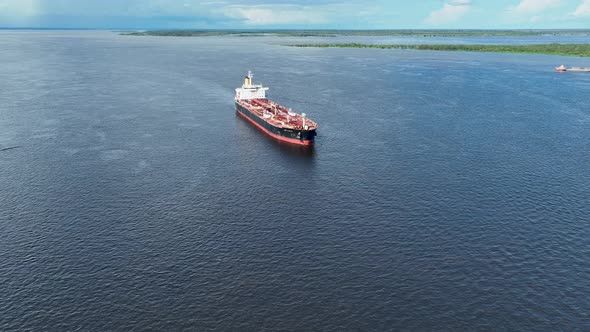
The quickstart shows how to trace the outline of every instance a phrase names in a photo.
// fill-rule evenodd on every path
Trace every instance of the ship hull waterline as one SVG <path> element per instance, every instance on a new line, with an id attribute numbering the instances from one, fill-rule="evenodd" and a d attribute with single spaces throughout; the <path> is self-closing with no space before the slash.
<path id="1" fill-rule="evenodd" d="M 316 130 L 294 130 L 276 127 L 270 124 L 251 112 L 246 108 L 235 101 L 236 110 L 237 114 L 268 135 L 278 140 L 298 145 L 307 146 L 313 145 L 316 134 Z"/>

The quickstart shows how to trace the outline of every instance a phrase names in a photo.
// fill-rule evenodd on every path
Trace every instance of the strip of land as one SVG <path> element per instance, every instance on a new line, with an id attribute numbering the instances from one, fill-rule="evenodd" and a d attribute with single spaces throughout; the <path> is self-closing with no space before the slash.
<path id="1" fill-rule="evenodd" d="M 548 44 L 526 45 L 448 45 L 439 44 L 419 45 L 390 45 L 368 44 L 349 43 L 347 44 L 303 44 L 287 45 L 294 47 L 336 48 L 363 48 L 386 49 L 400 49 L 421 50 L 444 51 L 482 52 L 518 53 L 529 54 L 541 54 L 565 56 L 590 57 L 590 44 Z"/>
<path id="2" fill-rule="evenodd" d="M 350 36 L 398 36 L 421 37 L 474 37 L 497 36 L 554 36 L 579 35 L 586 36 L 590 35 L 590 30 L 580 30 L 568 29 L 566 30 L 159 30 L 122 32 L 123 35 L 140 36 L 164 36 L 187 37 L 228 36 L 253 37 L 267 36 L 290 37 L 327 37 Z"/>

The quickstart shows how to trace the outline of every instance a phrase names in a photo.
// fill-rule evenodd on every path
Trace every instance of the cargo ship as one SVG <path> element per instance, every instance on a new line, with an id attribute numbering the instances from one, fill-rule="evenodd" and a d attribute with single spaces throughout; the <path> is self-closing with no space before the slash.
<path id="1" fill-rule="evenodd" d="M 235 89 L 235 102 L 237 114 L 243 117 L 259 129 L 268 135 L 282 141 L 299 145 L 312 145 L 317 134 L 316 132 L 318 125 L 314 122 L 306 117 L 305 113 L 299 114 L 266 98 L 266 92 L 270 89 L 259 84 L 253 84 L 253 75 L 250 70 L 245 78 L 242 87 Z"/>

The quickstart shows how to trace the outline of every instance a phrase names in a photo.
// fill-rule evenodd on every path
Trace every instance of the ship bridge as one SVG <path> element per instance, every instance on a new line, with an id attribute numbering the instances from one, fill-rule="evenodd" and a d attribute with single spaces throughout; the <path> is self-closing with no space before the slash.
<path id="1" fill-rule="evenodd" d="M 253 75 L 251 71 L 248 71 L 248 75 L 244 79 L 244 84 L 239 88 L 235 89 L 236 93 L 235 98 L 237 100 L 266 99 L 266 92 L 270 88 L 260 85 L 253 84 Z"/>

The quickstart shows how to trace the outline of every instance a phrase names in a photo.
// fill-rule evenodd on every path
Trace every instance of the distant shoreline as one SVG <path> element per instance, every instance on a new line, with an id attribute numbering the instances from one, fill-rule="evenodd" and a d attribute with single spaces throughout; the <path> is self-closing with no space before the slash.
<path id="1" fill-rule="evenodd" d="M 530 54 L 540 54 L 564 56 L 590 57 L 590 44 L 544 44 L 522 45 L 448 45 L 439 44 L 419 45 L 390 45 L 368 44 L 348 43 L 350 44 L 305 44 L 285 45 L 293 47 L 337 48 L 362 48 L 385 49 L 425 50 L 438 51 L 452 51 L 475 52 L 490 52 L 507 53 Z"/>
<path id="2" fill-rule="evenodd" d="M 188 37 L 225 36 L 255 37 L 266 36 L 291 37 L 328 37 L 351 36 L 397 36 L 401 37 L 405 36 L 414 37 L 475 37 L 498 36 L 570 36 L 574 35 L 586 36 L 590 36 L 590 30 L 581 29 L 541 30 L 409 30 L 305 30 L 238 30 L 154 30 L 122 32 L 123 35 L 136 36 Z"/>

